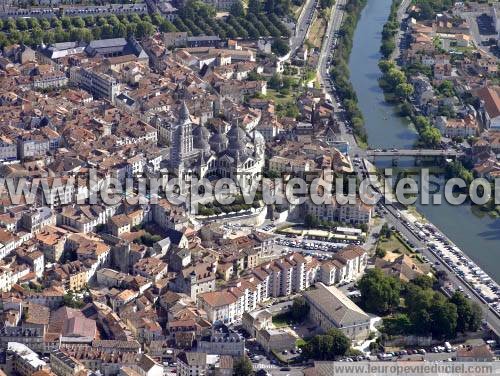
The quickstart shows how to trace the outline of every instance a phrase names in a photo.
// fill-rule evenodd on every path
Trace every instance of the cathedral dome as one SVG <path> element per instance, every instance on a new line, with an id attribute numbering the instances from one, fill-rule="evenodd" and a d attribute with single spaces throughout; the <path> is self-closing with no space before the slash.
<path id="1" fill-rule="evenodd" d="M 193 129 L 193 143 L 195 148 L 203 150 L 205 153 L 209 153 L 211 148 L 210 147 L 209 141 L 208 141 L 210 137 L 210 132 L 206 127 L 202 126 L 198 126 Z"/>
<path id="2" fill-rule="evenodd" d="M 227 134 L 230 143 L 233 142 L 240 141 L 241 143 L 245 143 L 247 139 L 247 135 L 245 131 L 240 127 L 237 125 L 233 125 L 230 129 Z"/>
<path id="3" fill-rule="evenodd" d="M 247 141 L 247 134 L 242 128 L 237 125 L 233 125 L 227 134 L 229 140 L 228 149 L 228 153 L 234 158 L 245 159 L 247 156 L 247 149 L 246 145 Z"/>
<path id="4" fill-rule="evenodd" d="M 211 147 L 215 152 L 219 153 L 226 149 L 228 144 L 228 139 L 226 135 L 222 133 L 218 132 L 216 132 L 211 137 L 210 136 L 209 143 Z"/>

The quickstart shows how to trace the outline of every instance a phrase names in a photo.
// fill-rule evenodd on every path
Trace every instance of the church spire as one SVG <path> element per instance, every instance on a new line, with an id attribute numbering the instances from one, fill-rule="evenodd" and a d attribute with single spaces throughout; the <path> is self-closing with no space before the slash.
<path id="1" fill-rule="evenodd" d="M 185 101 L 183 99 L 182 103 L 179 116 L 180 123 L 183 123 L 189 121 L 190 119 L 189 109 L 188 108 Z"/>

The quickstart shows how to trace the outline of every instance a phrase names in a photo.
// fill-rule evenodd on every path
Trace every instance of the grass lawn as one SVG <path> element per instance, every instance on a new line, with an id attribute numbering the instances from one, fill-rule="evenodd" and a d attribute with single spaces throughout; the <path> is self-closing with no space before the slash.
<path id="1" fill-rule="evenodd" d="M 405 254 L 410 255 L 412 254 L 404 243 L 398 237 L 393 234 L 389 239 L 384 238 L 378 241 L 377 248 L 380 248 L 384 250 L 388 253 Z"/>
<path id="2" fill-rule="evenodd" d="M 413 259 L 416 264 L 424 264 L 424 262 L 419 255 L 415 253 L 397 236 L 393 234 L 389 239 L 381 239 L 377 244 L 377 248 L 380 248 L 386 251 L 386 260 L 392 260 L 398 257 L 403 254 L 408 256 Z"/>
<path id="3" fill-rule="evenodd" d="M 313 46 L 317 48 L 321 48 L 322 40 L 324 36 L 326 29 L 327 23 L 328 18 L 324 18 L 321 14 L 317 13 L 313 23 L 309 31 L 308 38 L 308 42 Z"/>
<path id="4" fill-rule="evenodd" d="M 296 340 L 296 347 L 301 348 L 305 346 L 306 342 L 304 339 L 300 338 Z"/>
<path id="5" fill-rule="evenodd" d="M 288 313 L 281 313 L 272 317 L 272 321 L 273 325 L 277 328 L 280 328 L 287 327 L 293 324 L 293 319 L 292 321 Z"/>
<path id="6" fill-rule="evenodd" d="M 271 89 L 268 88 L 266 98 L 274 100 L 275 104 L 285 104 L 291 102 L 295 102 L 295 98 L 293 92 L 293 90 L 290 90 L 290 92 L 288 95 L 284 95 L 278 91 Z"/>
<path id="7" fill-rule="evenodd" d="M 298 20 L 299 17 L 305 4 L 305 1 L 302 5 L 298 6 L 292 5 L 291 7 L 292 13 L 294 17 L 295 20 Z"/>

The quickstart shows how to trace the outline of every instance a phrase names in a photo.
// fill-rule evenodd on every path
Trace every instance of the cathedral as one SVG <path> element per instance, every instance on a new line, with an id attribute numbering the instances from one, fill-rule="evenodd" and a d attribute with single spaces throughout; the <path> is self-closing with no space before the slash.
<path id="1" fill-rule="evenodd" d="M 190 119 L 189 111 L 185 103 L 183 103 L 177 124 L 172 127 L 170 138 L 171 142 L 170 152 L 169 169 L 170 174 L 187 183 L 191 177 L 213 180 L 220 178 L 230 178 L 239 186 L 250 185 L 253 178 L 261 173 L 265 160 L 265 140 L 261 133 L 256 130 L 248 132 L 238 125 L 238 123 L 234 123 L 226 133 L 221 129 L 211 130 L 204 126 L 194 126 Z M 185 184 L 180 190 L 185 192 Z"/>

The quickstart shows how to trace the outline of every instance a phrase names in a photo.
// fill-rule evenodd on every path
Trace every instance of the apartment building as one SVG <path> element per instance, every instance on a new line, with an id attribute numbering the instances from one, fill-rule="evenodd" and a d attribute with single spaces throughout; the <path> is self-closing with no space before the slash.
<path id="1" fill-rule="evenodd" d="M 235 318 L 241 316 L 242 313 L 241 304 L 238 304 L 238 297 L 229 291 L 213 291 L 198 295 L 197 303 L 200 308 L 206 311 L 208 320 L 213 323 L 219 321 L 228 324 L 234 322 Z"/>
<path id="2" fill-rule="evenodd" d="M 5 136 L 0 136 L 0 160 L 3 161 L 7 161 L 16 160 L 17 158 L 17 143 L 13 140 Z"/>
<path id="3" fill-rule="evenodd" d="M 12 286 L 12 271 L 10 268 L 6 267 L 1 267 L 0 270 L 0 291 L 3 292 L 8 292 L 11 290 Z"/>
<path id="4" fill-rule="evenodd" d="M 52 262 L 58 262 L 62 256 L 64 249 L 65 244 L 67 239 L 69 235 L 69 232 L 61 228 L 54 226 L 45 226 L 37 233 L 35 237 L 39 245 L 39 248 L 43 253 L 46 260 Z"/>
<path id="5" fill-rule="evenodd" d="M 57 350 L 50 354 L 50 365 L 51 369 L 56 375 L 61 376 L 71 376 L 76 374 L 85 370 L 85 366 L 81 362 L 61 351 Z"/>
<path id="6" fill-rule="evenodd" d="M 207 375 L 208 370 L 207 359 L 207 354 L 199 352 L 182 352 L 177 355 L 177 371 L 176 373 L 180 376 L 202 376 Z"/>
<path id="7" fill-rule="evenodd" d="M 116 212 L 117 206 L 86 205 L 76 205 L 74 206 L 67 206 L 58 214 L 57 223 L 61 226 L 68 226 L 80 232 L 87 233 L 93 231 L 95 227 L 101 224 L 105 224 Z"/>
<path id="8" fill-rule="evenodd" d="M 30 376 L 34 374 L 34 373 L 47 367 L 45 361 L 41 360 L 36 352 L 32 350 L 27 346 L 23 344 L 15 342 L 9 342 L 7 348 L 7 352 L 13 356 L 13 370 L 18 374 L 22 376 Z"/>
<path id="9" fill-rule="evenodd" d="M 251 311 L 257 308 L 257 304 L 272 297 L 287 296 L 293 293 L 303 291 L 319 278 L 319 266 L 315 259 L 308 260 L 300 254 L 296 253 L 274 261 L 263 264 L 251 270 L 225 290 L 210 292 L 198 295 L 198 305 L 207 312 L 208 319 L 212 322 L 219 321 L 226 323 L 231 323 L 240 318 L 245 311 Z M 314 268 L 314 279 L 307 277 Z"/>
<path id="10" fill-rule="evenodd" d="M 349 245 L 334 255 L 334 258 L 321 264 L 320 269 L 320 278 L 321 282 L 328 286 L 347 281 L 353 281 L 359 278 L 363 274 L 367 264 L 368 256 L 365 250 L 359 246 Z"/>
<path id="11" fill-rule="evenodd" d="M 200 352 L 204 352 L 209 354 L 228 355 L 238 357 L 244 356 L 245 342 L 237 333 L 231 333 L 227 331 L 227 328 L 223 328 L 219 330 L 215 329 L 211 330 L 210 334 L 201 337 L 198 342 L 197 351 Z"/>
<path id="12" fill-rule="evenodd" d="M 43 89 L 60 88 L 66 86 L 68 82 L 68 78 L 64 73 L 55 71 L 57 72 L 52 72 L 42 75 L 38 75 L 33 77 L 33 89 Z"/>
<path id="13" fill-rule="evenodd" d="M 356 225 L 369 224 L 371 221 L 373 206 L 364 203 L 357 198 L 356 203 L 341 205 L 334 200 L 333 202 L 318 205 L 309 200 L 304 204 L 305 212 L 316 217 L 317 218 L 322 221 L 339 222 Z"/>
<path id="14" fill-rule="evenodd" d="M 91 93 L 96 98 L 102 98 L 107 99 L 113 102 L 116 96 L 119 92 L 119 84 L 114 78 L 106 74 L 89 69 L 78 67 L 72 67 L 70 70 L 70 83 L 71 83 Z"/>

